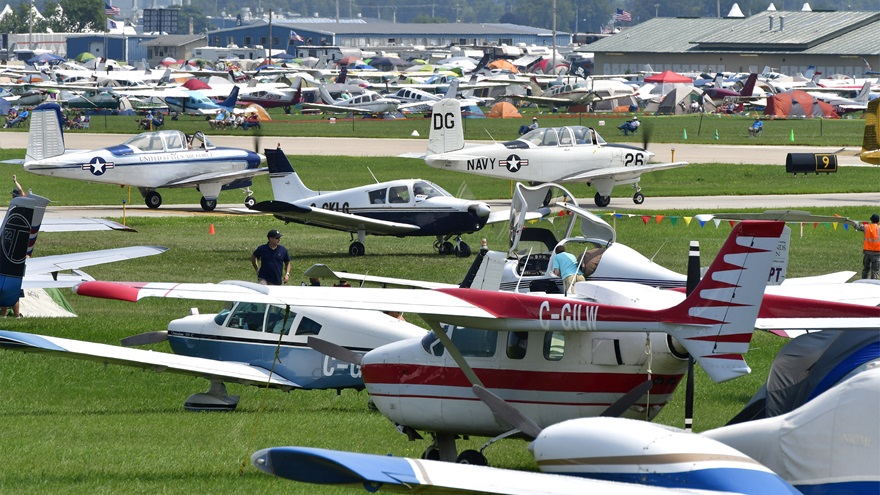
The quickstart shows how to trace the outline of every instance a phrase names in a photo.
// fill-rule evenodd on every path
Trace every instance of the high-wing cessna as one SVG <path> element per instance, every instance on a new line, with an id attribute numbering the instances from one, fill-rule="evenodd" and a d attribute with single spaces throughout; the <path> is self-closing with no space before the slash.
<path id="1" fill-rule="evenodd" d="M 460 239 L 461 234 L 479 231 L 490 219 L 490 209 L 487 203 L 457 199 L 435 184 L 419 179 L 397 180 L 337 191 L 314 191 L 305 186 L 281 149 L 265 150 L 275 200 L 258 203 L 251 208 L 273 214 L 280 220 L 357 233 L 358 239 L 350 244 L 349 255 L 360 256 L 365 253 L 365 235 L 420 236 L 436 236 L 435 248 L 442 254 L 455 254 L 463 257 L 471 255 L 470 247 Z M 505 215 L 495 217 L 498 221 L 508 219 Z M 456 240 L 454 245 L 450 240 L 454 236 Z"/>
<path id="2" fill-rule="evenodd" d="M 163 201 L 156 189 L 190 187 L 198 189 L 202 196 L 201 205 L 206 212 L 215 209 L 220 190 L 246 188 L 245 205 L 255 204 L 249 188 L 253 177 L 268 172 L 267 168 L 258 168 L 265 157 L 251 151 L 235 148 L 217 147 L 199 131 L 189 139 L 182 131 L 168 130 L 138 134 L 121 144 L 102 149 L 82 151 L 65 150 L 60 110 L 57 104 L 45 104 L 35 109 L 32 115 L 27 153 L 24 162 L 24 169 L 31 173 L 100 183 L 124 185 L 137 187 L 149 208 L 158 208 Z"/>
<path id="3" fill-rule="evenodd" d="M 607 417 L 570 420 L 541 430 L 509 404 L 500 403 L 484 391 L 475 391 L 502 418 L 515 424 L 534 441 L 528 446 L 541 472 L 535 473 L 439 462 L 300 447 L 276 447 L 258 451 L 250 457 L 254 466 L 266 473 L 301 482 L 391 492 L 407 489 L 421 493 L 492 494 L 504 495 L 601 493 L 606 494 L 726 493 L 758 494 L 849 493 L 875 493 L 880 487 L 880 475 L 876 467 L 880 461 L 878 421 L 865 411 L 872 410 L 880 399 L 880 370 L 873 368 L 855 370 L 795 410 L 774 417 L 726 426 L 698 434 L 627 419 Z"/>
<path id="4" fill-rule="evenodd" d="M 571 126 L 555 128 L 538 128 L 513 141 L 465 148 L 462 122 L 459 104 L 454 100 L 444 100 L 434 105 L 427 154 L 424 162 L 433 167 L 526 182 L 585 182 L 594 186 L 597 191 L 594 198 L 596 206 L 603 207 L 610 205 L 612 188 L 617 185 L 632 184 L 635 189 L 633 200 L 638 205 L 645 200 L 639 186 L 641 174 L 685 166 L 688 162 L 649 163 L 653 153 L 632 145 L 606 143 L 594 129 L 581 126 Z"/>

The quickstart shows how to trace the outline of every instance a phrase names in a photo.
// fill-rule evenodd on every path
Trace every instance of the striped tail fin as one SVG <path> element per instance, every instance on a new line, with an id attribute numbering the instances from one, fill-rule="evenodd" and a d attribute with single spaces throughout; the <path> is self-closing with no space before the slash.
<path id="1" fill-rule="evenodd" d="M 65 149 L 61 114 L 59 105 L 54 103 L 44 103 L 34 109 L 30 118 L 30 126 L 25 164 L 30 162 L 64 154 Z"/>
<path id="2" fill-rule="evenodd" d="M 282 150 L 278 148 L 276 149 L 265 149 L 265 154 L 270 176 L 270 181 L 273 191 L 274 200 L 292 203 L 300 199 L 318 195 L 319 193 L 310 189 L 305 186 Z"/>
<path id="3" fill-rule="evenodd" d="M 776 247 L 784 227 L 784 222 L 754 221 L 744 221 L 735 226 L 729 237 L 707 272 L 695 289 L 681 304 L 660 312 L 661 321 L 677 326 L 669 331 L 687 350 L 704 369 L 714 381 L 719 383 L 751 372 L 742 355 L 747 353 L 767 282 L 767 274 L 774 259 Z"/>
<path id="4" fill-rule="evenodd" d="M 32 250 L 44 212 L 49 200 L 36 195 L 25 196 L 13 198 L 0 229 L 0 253 L 0 299 L 0 306 L 12 306 L 19 298 L 26 266 L 26 259 Z"/>

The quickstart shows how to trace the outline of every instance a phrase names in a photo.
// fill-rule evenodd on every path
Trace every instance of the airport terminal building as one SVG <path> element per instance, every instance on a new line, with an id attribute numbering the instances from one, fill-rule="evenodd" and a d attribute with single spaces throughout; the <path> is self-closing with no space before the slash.
<path id="1" fill-rule="evenodd" d="M 862 78 L 868 70 L 880 70 L 880 12 L 850 11 L 814 11 L 810 12 L 780 11 L 765 11 L 746 18 L 655 18 L 581 48 L 594 53 L 594 74 L 613 74 L 636 73 L 649 63 L 654 71 L 672 70 L 678 72 L 744 72 L 759 71 L 766 66 L 786 74 L 805 72 L 811 65 L 826 75 L 841 74 Z"/>

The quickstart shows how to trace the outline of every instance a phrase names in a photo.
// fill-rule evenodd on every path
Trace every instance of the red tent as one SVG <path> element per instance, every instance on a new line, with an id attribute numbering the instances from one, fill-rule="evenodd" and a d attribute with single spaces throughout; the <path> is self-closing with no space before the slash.
<path id="1" fill-rule="evenodd" d="M 212 89 L 207 83 L 195 78 L 191 78 L 184 82 L 183 86 L 188 89 L 191 90 Z"/>
<path id="2" fill-rule="evenodd" d="M 694 79 L 692 79 L 669 70 L 667 70 L 661 73 L 653 75 L 645 78 L 644 81 L 650 83 L 661 83 L 672 84 L 679 83 L 692 84 Z"/>
<path id="3" fill-rule="evenodd" d="M 812 117 L 839 118 L 839 115 L 835 112 L 830 104 L 818 100 L 804 91 L 798 90 L 794 90 L 788 93 L 780 93 L 767 98 L 767 104 L 764 111 L 764 115 L 770 115 L 783 118 L 792 117 Z"/>

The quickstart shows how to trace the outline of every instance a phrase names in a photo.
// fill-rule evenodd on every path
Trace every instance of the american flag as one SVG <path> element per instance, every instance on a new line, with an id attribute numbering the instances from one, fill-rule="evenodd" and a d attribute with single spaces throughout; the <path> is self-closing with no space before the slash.
<path id="1" fill-rule="evenodd" d="M 303 38 L 294 31 L 291 31 L 289 40 L 291 44 L 295 41 L 303 42 Z"/>
<path id="2" fill-rule="evenodd" d="M 613 18 L 617 21 L 631 22 L 632 21 L 632 17 L 630 13 L 630 12 L 624 10 L 618 9 L 616 9 L 616 14 Z"/>
<path id="3" fill-rule="evenodd" d="M 121 11 L 119 7 L 112 6 L 108 4 L 105 3 L 105 15 L 112 16 L 120 15 Z"/>

